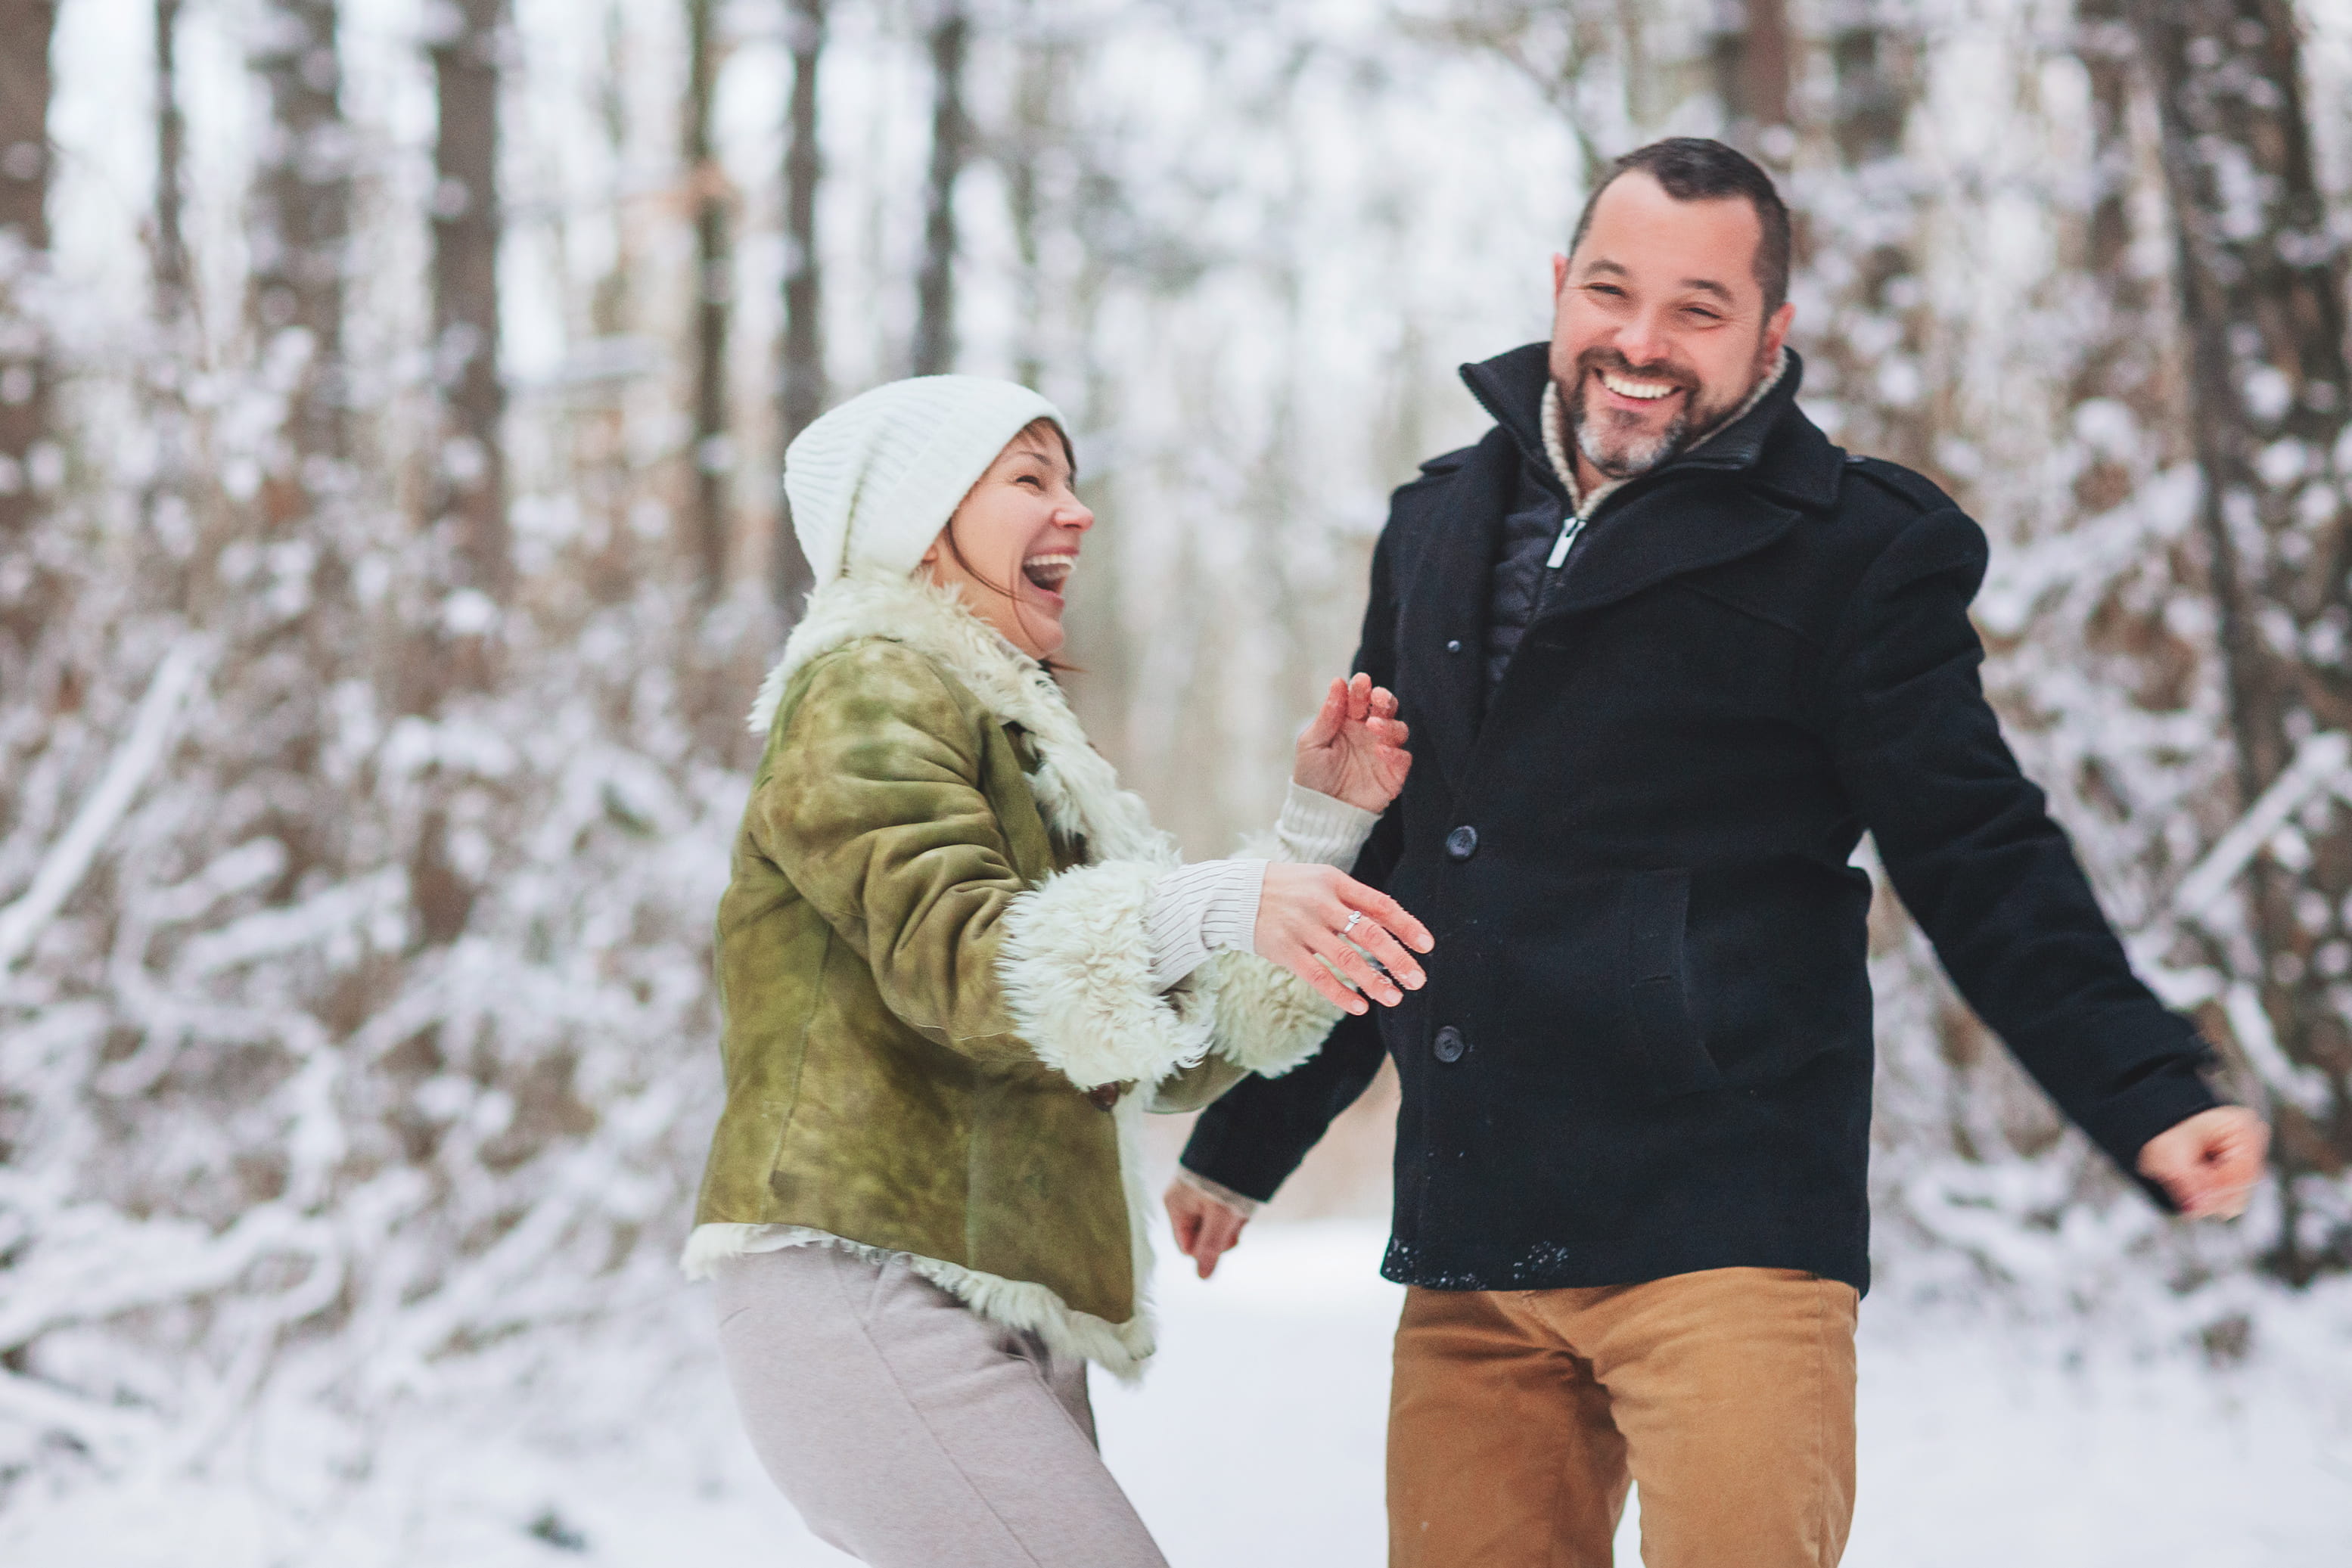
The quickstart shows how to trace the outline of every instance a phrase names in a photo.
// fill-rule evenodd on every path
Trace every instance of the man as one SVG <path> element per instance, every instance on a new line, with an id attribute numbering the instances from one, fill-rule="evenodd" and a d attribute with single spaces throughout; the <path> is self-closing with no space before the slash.
<path id="1" fill-rule="evenodd" d="M 1388 1052 L 1402 1081 L 1388 1277 L 1410 1287 L 1396 1343 L 1388 1459 L 1392 1564 L 1604 1565 L 1630 1479 L 1641 1483 L 1645 1560 L 1654 1568 L 1777 1568 L 1836 1563 L 1852 1517 L 1854 1307 L 1867 1280 L 1865 1172 L 1873 1046 L 1864 944 L 1869 878 L 1848 862 L 1864 830 L 1962 992 L 2055 1100 L 2109 1155 L 2188 1215 L 2236 1214 L 2260 1171 L 2266 1130 L 2200 1081 L 2201 1043 L 2137 980 L 2039 791 L 2021 775 L 1980 694 L 1969 604 L 1987 563 L 1981 531 L 1926 479 L 1892 465 L 1841 453 L 1796 406 L 1802 365 L 1788 352 L 1789 217 L 1763 171 L 1720 143 L 1677 138 L 1628 154 L 1587 205 L 1569 257 L 1555 257 L 1553 336 L 1464 371 L 1496 426 L 1399 491 L 1376 554 L 1358 667 L 1399 694 L 1417 763 L 1357 866 L 1435 933 L 1426 988 L 1338 1030 L 1318 1060 L 1284 1079 L 1248 1082 L 1202 1118 L 1168 1198 L 1179 1239 L 1204 1273 Z"/>

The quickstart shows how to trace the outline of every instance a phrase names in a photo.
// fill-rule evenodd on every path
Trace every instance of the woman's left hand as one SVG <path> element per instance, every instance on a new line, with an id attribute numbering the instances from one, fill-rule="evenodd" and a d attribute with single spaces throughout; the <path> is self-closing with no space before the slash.
<path id="1" fill-rule="evenodd" d="M 1412 761 L 1405 747 L 1409 728 L 1395 717 L 1398 704 L 1392 693 L 1373 685 L 1369 675 L 1358 674 L 1349 680 L 1334 679 L 1319 711 L 1297 740 L 1293 779 L 1295 783 L 1374 814 L 1383 811 L 1402 787 Z"/>

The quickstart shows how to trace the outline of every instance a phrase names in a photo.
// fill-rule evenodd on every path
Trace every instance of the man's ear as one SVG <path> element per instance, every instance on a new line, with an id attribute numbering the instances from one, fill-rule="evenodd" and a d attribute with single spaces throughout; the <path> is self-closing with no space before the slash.
<path id="1" fill-rule="evenodd" d="M 1795 314 L 1794 302 L 1783 302 L 1768 320 L 1763 349 L 1762 360 L 1768 366 L 1780 355 Z"/>
<path id="2" fill-rule="evenodd" d="M 1556 301 L 1565 289 L 1570 258 L 1566 254 L 1555 253 L 1551 258 L 1551 267 L 1554 297 Z"/>

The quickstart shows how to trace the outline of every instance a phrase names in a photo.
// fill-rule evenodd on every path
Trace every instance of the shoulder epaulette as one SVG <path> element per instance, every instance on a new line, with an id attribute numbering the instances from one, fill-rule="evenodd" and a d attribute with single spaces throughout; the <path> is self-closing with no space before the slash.
<path id="1" fill-rule="evenodd" d="M 1844 460 L 1849 472 L 1875 482 L 1880 487 L 1904 498 L 1923 512 L 1956 508 L 1957 503 L 1931 480 L 1911 469 L 1886 460 L 1851 454 Z"/>

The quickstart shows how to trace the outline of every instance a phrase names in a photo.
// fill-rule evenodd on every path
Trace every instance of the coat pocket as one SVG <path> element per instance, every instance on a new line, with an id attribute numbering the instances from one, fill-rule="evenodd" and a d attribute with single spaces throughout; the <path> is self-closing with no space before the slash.
<path id="1" fill-rule="evenodd" d="M 1723 1082 L 1717 1066 L 1706 1050 L 1691 1007 L 1685 939 L 1691 880 L 1688 870 L 1672 870 L 1637 874 L 1627 888 L 1625 975 L 1629 979 L 1628 1002 L 1633 1032 L 1639 1045 L 1641 1084 L 1653 1098 L 1663 1099 L 1716 1089 Z"/>

